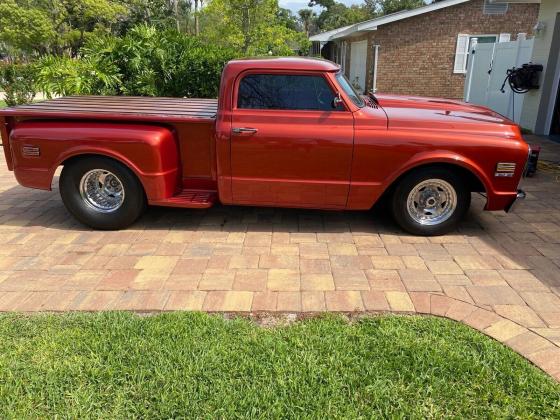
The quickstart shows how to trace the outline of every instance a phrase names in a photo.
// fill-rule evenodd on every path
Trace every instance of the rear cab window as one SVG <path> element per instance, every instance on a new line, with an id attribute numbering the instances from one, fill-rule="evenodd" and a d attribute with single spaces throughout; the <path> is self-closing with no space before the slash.
<path id="1" fill-rule="evenodd" d="M 243 77 L 239 83 L 237 99 L 237 109 L 294 110 L 329 111 L 342 111 L 346 109 L 340 103 L 335 109 L 333 106 L 334 92 L 324 77 L 320 75 L 261 74 L 260 74 L 250 74 Z"/>

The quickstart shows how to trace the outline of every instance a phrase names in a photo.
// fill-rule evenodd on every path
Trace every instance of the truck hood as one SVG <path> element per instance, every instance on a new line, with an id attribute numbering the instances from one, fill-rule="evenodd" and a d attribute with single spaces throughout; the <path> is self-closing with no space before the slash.
<path id="1" fill-rule="evenodd" d="M 519 130 L 516 124 L 507 118 L 485 107 L 469 104 L 461 101 L 439 98 L 376 94 L 377 100 L 387 115 L 389 128 L 440 129 L 461 130 L 474 132 L 479 131 L 486 133 L 490 131 L 495 131 L 510 137 L 519 137 Z"/>

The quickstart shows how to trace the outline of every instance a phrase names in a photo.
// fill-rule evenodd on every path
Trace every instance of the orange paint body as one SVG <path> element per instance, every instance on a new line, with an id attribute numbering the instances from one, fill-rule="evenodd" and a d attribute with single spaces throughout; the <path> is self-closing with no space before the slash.
<path id="1" fill-rule="evenodd" d="M 516 124 L 488 109 L 445 99 L 377 95 L 378 106 L 357 106 L 339 86 L 336 77 L 339 67 L 328 61 L 298 58 L 236 60 L 228 63 L 223 74 L 218 101 L 171 98 L 81 97 L 62 98 L 30 105 L 0 110 L 0 128 L 8 167 L 13 170 L 19 183 L 31 188 L 50 189 L 55 169 L 69 159 L 82 155 L 105 155 L 122 162 L 139 177 L 150 204 L 189 207 L 207 206 L 184 198 L 200 191 L 216 197 L 224 204 L 258 205 L 334 209 L 368 209 L 402 175 L 413 168 L 428 164 L 443 163 L 461 167 L 471 172 L 479 181 L 487 195 L 487 210 L 504 210 L 515 200 L 518 186 L 528 155 L 528 148 Z M 340 93 L 344 110 L 321 111 L 254 109 L 237 109 L 238 82 L 247 74 L 261 74 L 318 75 L 325 78 L 334 94 Z M 515 162 L 517 167 L 512 177 L 496 177 L 495 172 L 497 162 Z M 39 151 L 39 156 L 26 155 L 29 146 Z M 234 129 L 248 127 L 257 131 L 236 133 Z"/>

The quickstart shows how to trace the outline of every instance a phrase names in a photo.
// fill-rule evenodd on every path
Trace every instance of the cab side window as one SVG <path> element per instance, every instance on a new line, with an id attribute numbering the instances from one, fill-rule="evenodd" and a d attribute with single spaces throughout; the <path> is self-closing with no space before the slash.
<path id="1" fill-rule="evenodd" d="M 321 76 L 302 75 L 252 74 L 244 77 L 239 84 L 237 107 L 241 109 L 302 110 L 316 110 L 327 111 L 344 110 L 343 105 L 333 109 L 333 100 L 335 95 L 325 79 Z"/>

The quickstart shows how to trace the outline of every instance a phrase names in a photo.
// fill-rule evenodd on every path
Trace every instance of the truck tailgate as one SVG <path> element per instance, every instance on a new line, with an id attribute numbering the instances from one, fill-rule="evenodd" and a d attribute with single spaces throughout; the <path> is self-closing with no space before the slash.
<path id="1" fill-rule="evenodd" d="M 3 147 L 6 160 L 7 166 L 10 171 L 13 170 L 13 165 L 10 147 L 9 140 L 9 128 L 7 119 L 0 115 L 0 139 Z"/>

